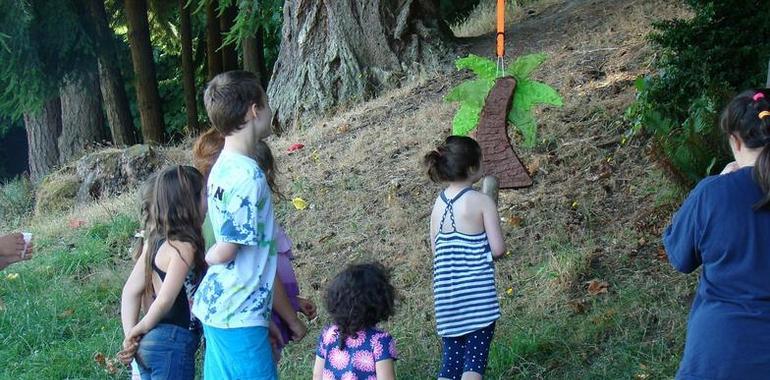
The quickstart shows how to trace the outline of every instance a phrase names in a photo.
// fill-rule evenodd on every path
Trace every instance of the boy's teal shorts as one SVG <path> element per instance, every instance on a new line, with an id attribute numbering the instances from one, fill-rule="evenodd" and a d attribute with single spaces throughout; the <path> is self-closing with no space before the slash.
<path id="1" fill-rule="evenodd" d="M 278 380 L 276 366 L 273 360 L 272 351 L 268 335 L 268 327 L 250 327 L 225 329 L 204 325 L 205 346 L 204 367 L 204 379 Z"/>

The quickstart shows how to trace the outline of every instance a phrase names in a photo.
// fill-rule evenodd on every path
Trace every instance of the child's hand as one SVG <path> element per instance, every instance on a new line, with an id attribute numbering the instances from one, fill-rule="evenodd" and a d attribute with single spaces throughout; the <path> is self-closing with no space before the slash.
<path id="1" fill-rule="evenodd" d="M 138 345 L 139 340 L 147 333 L 142 326 L 144 325 L 141 321 L 140 323 L 134 326 L 129 332 L 126 336 L 123 343 L 124 349 L 134 344 Z"/>
<path id="2" fill-rule="evenodd" d="M 129 340 L 127 339 L 123 341 L 123 349 L 117 355 L 118 360 L 125 365 L 130 365 L 133 359 L 136 354 L 139 345 L 137 340 Z"/>
<path id="3" fill-rule="evenodd" d="M 295 342 L 299 342 L 306 336 L 307 332 L 307 327 L 299 318 L 295 318 L 295 321 L 287 324 L 292 333 L 292 338 Z"/>
<path id="4" fill-rule="evenodd" d="M 314 320 L 317 316 L 317 308 L 315 304 L 310 300 L 306 298 L 302 297 L 296 297 L 299 305 L 300 312 L 306 316 L 310 321 Z"/>

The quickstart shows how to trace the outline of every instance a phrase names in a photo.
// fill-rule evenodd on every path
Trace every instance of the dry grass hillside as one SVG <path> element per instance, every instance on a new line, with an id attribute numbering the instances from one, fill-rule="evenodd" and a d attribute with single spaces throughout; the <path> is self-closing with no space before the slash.
<path id="1" fill-rule="evenodd" d="M 687 15 L 681 8 L 666 0 L 551 0 L 520 8 L 527 12 L 508 28 L 508 58 L 541 50 L 551 57 L 533 77 L 556 88 L 564 96 L 565 107 L 540 109 L 538 145 L 533 149 L 515 148 L 534 176 L 533 188 L 501 192 L 499 206 L 509 254 L 495 266 L 503 316 L 498 325 L 487 375 L 492 379 L 639 379 L 672 378 L 679 359 L 694 278 L 673 273 L 660 252 L 659 235 L 683 194 L 668 182 L 648 157 L 648 140 L 630 136 L 622 114 L 635 97 L 634 79 L 648 72 L 653 53 L 645 39 L 655 20 Z M 440 189 L 426 178 L 420 159 L 449 133 L 455 106 L 442 100 L 448 89 L 470 76 L 464 72 L 437 73 L 373 100 L 340 112 L 311 126 L 269 139 L 278 159 L 282 189 L 288 200 L 276 200 L 277 216 L 294 242 L 295 265 L 303 294 L 320 303 L 325 283 L 348 262 L 378 260 L 391 268 L 400 299 L 397 315 L 384 326 L 398 339 L 401 359 L 396 366 L 401 379 L 431 379 L 438 369 L 440 348 L 432 315 L 431 274 L 432 257 L 427 239 L 430 208 Z M 136 196 L 129 194 L 62 215 L 38 216 L 31 228 L 42 236 L 41 262 L 19 266 L 22 277 L 54 262 L 44 258 L 71 243 L 73 231 L 63 220 L 80 217 L 93 226 L 119 214 L 135 216 Z M 122 254 L 90 267 L 88 276 L 66 284 L 96 281 L 106 289 L 100 312 L 117 320 L 120 282 L 131 264 L 123 246 L 117 248 Z M 289 346 L 281 364 L 282 379 L 309 379 L 317 335 L 327 319 L 322 311 L 305 341 Z M 97 352 L 117 351 L 121 334 L 115 322 L 103 324 Z M 493 36 L 463 39 L 457 56 L 469 53 L 491 55 Z M 9 309 L 23 301 L 10 295 L 14 285 L 0 285 L 0 293 Z M 32 343 L 0 356 L 1 362 L 35 347 Z M 297 211 L 289 201 L 296 196 L 308 201 L 310 207 Z M 67 323 L 69 316 L 56 309 L 52 323 Z M 97 368 L 86 347 L 78 358 Z M 285 153 L 292 143 L 304 143 L 304 149 L 291 154 Z M 25 372 L 22 366 L 5 369 L 8 376 Z M 11 326 L 11 316 L 0 316 L 0 327 Z M 137 226 L 123 220 L 127 232 Z"/>

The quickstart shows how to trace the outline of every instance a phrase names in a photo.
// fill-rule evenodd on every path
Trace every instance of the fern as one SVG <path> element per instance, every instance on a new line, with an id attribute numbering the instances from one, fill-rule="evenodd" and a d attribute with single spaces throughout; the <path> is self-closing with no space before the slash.
<path id="1" fill-rule="evenodd" d="M 509 66 L 507 73 L 513 76 L 517 81 L 517 87 L 514 94 L 512 106 L 507 118 L 519 131 L 523 137 L 523 146 L 532 148 L 537 142 L 537 122 L 532 112 L 535 106 L 541 104 L 548 104 L 558 106 L 563 106 L 562 99 L 556 90 L 546 84 L 532 80 L 528 77 L 548 58 L 543 52 L 520 57 Z M 477 75 L 477 79 L 464 82 L 450 90 L 444 101 L 461 103 L 453 121 L 453 135 L 467 135 L 477 127 L 480 115 L 486 97 L 497 79 L 497 67 L 495 62 L 489 59 L 471 54 L 467 57 L 461 58 L 456 61 L 456 66 L 459 70 L 468 69 Z"/>

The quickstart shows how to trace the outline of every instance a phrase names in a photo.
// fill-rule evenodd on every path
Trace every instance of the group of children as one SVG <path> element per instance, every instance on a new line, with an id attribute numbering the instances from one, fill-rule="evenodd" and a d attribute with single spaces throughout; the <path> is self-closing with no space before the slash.
<path id="1" fill-rule="evenodd" d="M 200 137 L 194 147 L 194 166 L 177 166 L 164 169 L 147 182 L 142 191 L 143 236 L 135 255 L 136 263 L 123 289 L 121 315 L 125 337 L 119 357 L 126 364 L 133 363 L 142 379 L 194 378 L 195 355 L 203 335 L 205 342 L 203 377 L 207 379 L 276 379 L 281 348 L 290 340 L 301 341 L 308 331 L 298 314 L 316 318 L 316 305 L 301 296 L 291 264 L 291 242 L 273 216 L 273 196 L 281 197 L 275 179 L 274 159 L 269 147 L 263 140 L 271 134 L 272 114 L 264 91 L 253 73 L 232 70 L 211 79 L 204 93 L 204 103 L 213 128 Z M 496 321 L 500 316 L 494 277 L 493 259 L 502 255 L 505 250 L 495 201 L 470 187 L 481 177 L 481 150 L 473 138 L 451 137 L 424 159 L 431 180 L 448 185 L 436 201 L 431 218 L 430 235 L 434 253 L 434 288 L 436 323 L 443 342 L 443 358 L 439 379 L 479 379 L 483 376 Z M 396 289 L 390 283 L 388 270 L 377 263 L 349 265 L 328 284 L 323 303 L 333 323 L 320 333 L 312 379 L 395 379 L 396 339 L 377 325 L 394 314 Z"/>

